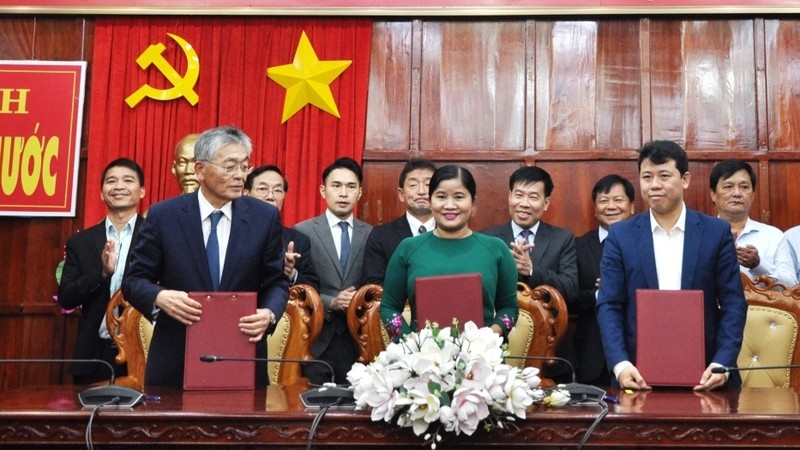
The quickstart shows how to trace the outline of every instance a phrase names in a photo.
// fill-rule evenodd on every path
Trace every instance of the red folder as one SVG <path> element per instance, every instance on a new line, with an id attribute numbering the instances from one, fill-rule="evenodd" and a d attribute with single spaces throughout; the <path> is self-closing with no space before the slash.
<path id="1" fill-rule="evenodd" d="M 484 327 L 482 276 L 478 273 L 426 277 L 419 277 L 415 279 L 415 318 L 417 322 L 417 330 L 425 327 L 426 320 L 438 323 L 441 328 L 452 326 L 453 317 L 459 320 L 459 328 L 463 330 L 463 324 L 471 320 L 479 327 Z"/>
<path id="2" fill-rule="evenodd" d="M 184 386 L 184 390 L 218 390 L 255 389 L 255 362 L 221 361 L 210 363 L 200 361 L 199 356 L 209 354 L 219 356 L 242 358 L 255 358 L 255 345 L 249 342 L 249 336 L 241 332 L 238 325 L 240 318 L 255 313 L 257 304 L 256 293 L 252 292 L 190 292 L 189 296 L 202 304 L 202 315 L 199 321 L 186 328 L 186 336 Z"/>
<path id="3" fill-rule="evenodd" d="M 638 289 L 636 293 L 636 367 L 649 386 L 695 386 L 699 384 L 702 373 L 706 369 L 705 352 L 704 309 L 703 290 L 656 290 Z"/>

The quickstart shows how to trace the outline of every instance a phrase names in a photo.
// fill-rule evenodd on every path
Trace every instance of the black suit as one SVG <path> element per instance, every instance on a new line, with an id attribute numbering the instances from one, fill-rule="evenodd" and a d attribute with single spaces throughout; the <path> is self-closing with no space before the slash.
<path id="1" fill-rule="evenodd" d="M 575 244 L 577 257 L 579 292 L 574 306 L 570 311 L 576 319 L 574 330 L 574 340 L 578 359 L 577 376 L 578 382 L 606 386 L 610 384 L 610 377 L 606 365 L 602 344 L 600 331 L 595 311 L 596 303 L 596 281 L 600 274 L 600 263 L 604 246 L 599 240 L 598 229 L 593 229 L 575 240 Z"/>
<path id="2" fill-rule="evenodd" d="M 58 288 L 58 302 L 63 308 L 72 309 L 82 306 L 73 358 L 78 359 L 103 359 L 115 366 L 115 376 L 126 375 L 126 368 L 115 364 L 116 349 L 109 346 L 108 342 L 101 340 L 98 333 L 110 298 L 110 278 L 103 277 L 102 252 L 107 239 L 104 219 L 99 224 L 71 236 L 66 242 L 66 255 L 60 284 Z M 98 364 L 72 363 L 69 370 L 77 384 L 86 384 L 109 379 L 110 375 L 106 366 Z M 137 217 L 131 244 L 135 243 L 143 218 Z M 132 253 L 129 248 L 128 261 Z"/>
<path id="3" fill-rule="evenodd" d="M 362 285 L 372 283 L 382 285 L 384 280 L 385 272 L 392 255 L 402 240 L 413 236 L 413 234 L 405 214 L 393 221 L 374 228 L 370 234 L 365 247 L 365 254 L 362 273 Z"/>
<path id="4" fill-rule="evenodd" d="M 285 252 L 289 242 L 294 242 L 294 252 L 298 253 L 302 256 L 295 262 L 295 268 L 299 275 L 293 284 L 307 284 L 312 286 L 315 290 L 319 291 L 319 278 L 312 263 L 311 252 L 311 243 L 309 237 L 298 230 L 284 226 L 282 236 L 282 247 Z"/>
<path id="5" fill-rule="evenodd" d="M 530 250 L 533 267 L 531 275 L 518 275 L 518 281 L 526 284 L 532 288 L 545 284 L 555 287 L 563 296 L 571 313 L 578 291 L 578 278 L 574 235 L 568 230 L 550 225 L 540 221 L 537 232 L 534 237 L 534 247 Z M 572 382 L 572 371 L 565 363 L 559 363 L 554 366 L 546 367 L 545 375 L 559 382 Z M 577 365 L 577 356 L 571 336 L 567 332 L 557 350 L 557 356 L 569 360 L 573 365 Z M 513 229 L 510 222 L 483 231 L 484 234 L 497 237 L 509 244 L 516 239 L 513 233 Z"/>

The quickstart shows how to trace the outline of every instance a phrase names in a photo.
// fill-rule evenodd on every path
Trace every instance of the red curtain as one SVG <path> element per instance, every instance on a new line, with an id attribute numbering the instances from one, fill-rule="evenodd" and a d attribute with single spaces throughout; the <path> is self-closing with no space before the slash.
<path id="1" fill-rule="evenodd" d="M 144 212 L 151 204 L 181 193 L 171 171 L 175 145 L 183 136 L 220 125 L 234 125 L 244 130 L 253 140 L 252 165 L 275 164 L 282 168 L 290 187 L 282 212 L 284 224 L 290 225 L 319 213 L 325 208 L 318 191 L 323 168 L 339 156 L 350 156 L 360 162 L 364 144 L 372 20 L 359 18 L 305 19 L 284 18 L 184 17 L 98 17 L 95 28 L 94 54 L 91 63 L 91 100 L 89 114 L 88 161 L 84 224 L 88 227 L 105 217 L 105 206 L 99 201 L 100 177 L 105 164 L 118 157 L 130 157 L 144 168 L 146 195 L 139 210 Z M 309 105 L 281 125 L 285 89 L 266 77 L 267 68 L 292 63 L 302 31 L 305 31 L 320 60 L 352 60 L 352 64 L 330 86 L 342 119 Z M 183 51 L 167 33 L 179 36 L 192 45 L 200 60 L 200 75 L 194 90 L 199 96 L 199 102 L 193 106 L 184 98 L 161 102 L 147 97 L 132 109 L 124 102 L 127 97 L 145 84 L 162 90 L 173 86 L 154 65 L 143 71 L 135 61 L 150 44 L 164 43 L 166 50 L 161 54 L 181 75 L 186 72 L 187 63 Z"/>

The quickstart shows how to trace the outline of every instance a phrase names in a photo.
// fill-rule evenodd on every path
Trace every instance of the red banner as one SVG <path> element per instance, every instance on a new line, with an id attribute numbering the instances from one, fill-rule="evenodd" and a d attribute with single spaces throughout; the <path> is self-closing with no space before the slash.
<path id="1" fill-rule="evenodd" d="M 79 158 L 86 62 L 0 61 L 0 216 L 75 216 Z"/>

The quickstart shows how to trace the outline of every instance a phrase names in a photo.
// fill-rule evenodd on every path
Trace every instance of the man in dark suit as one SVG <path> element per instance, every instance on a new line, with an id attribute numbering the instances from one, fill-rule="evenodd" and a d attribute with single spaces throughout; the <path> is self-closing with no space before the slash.
<path id="1" fill-rule="evenodd" d="M 736 366 L 741 345 L 747 309 L 740 278 L 737 256 L 730 225 L 723 221 L 686 208 L 683 197 L 684 190 L 689 187 L 688 157 L 681 146 L 671 141 L 653 141 L 643 147 L 638 158 L 640 189 L 649 210 L 610 227 L 601 264 L 601 280 L 597 304 L 597 314 L 608 366 L 613 372 L 617 382 L 622 388 L 649 389 L 648 385 L 636 367 L 636 323 L 635 290 L 640 289 L 660 289 L 664 290 L 695 289 L 704 291 L 705 337 L 705 351 L 708 367 L 698 378 L 697 390 L 710 390 L 724 385 L 737 386 L 741 383 L 738 373 L 714 374 L 710 370 L 715 365 Z"/>
<path id="2" fill-rule="evenodd" d="M 359 285 L 361 277 L 365 245 L 372 226 L 355 218 L 352 212 L 361 196 L 363 176 L 360 166 L 354 159 L 344 157 L 338 159 L 323 171 L 320 192 L 327 205 L 326 212 L 298 224 L 294 228 L 308 236 L 311 241 L 311 261 L 320 278 L 320 295 L 327 309 L 325 323 L 318 339 L 312 347 L 312 356 L 329 363 L 334 369 L 334 378 L 339 383 L 345 382 L 347 373 L 357 358 L 357 348 L 348 331 L 346 320 L 346 311 L 352 297 Z M 307 365 L 304 369 L 304 374 L 313 383 L 320 384 L 330 380 L 331 374 L 319 365 Z"/>
<path id="3" fill-rule="evenodd" d="M 292 228 L 284 226 L 282 232 L 282 247 L 285 251 L 284 258 L 284 274 L 291 285 L 298 284 L 307 284 L 319 290 L 319 280 L 311 260 L 311 244 L 308 236 Z M 266 165 L 254 169 L 248 176 L 245 182 L 244 194 L 263 200 L 281 210 L 288 190 L 288 183 L 279 168 L 273 165 Z"/>
<path id="4" fill-rule="evenodd" d="M 145 385 L 181 385 L 183 381 L 186 327 L 203 319 L 201 304 L 190 298 L 187 292 L 208 291 L 257 291 L 258 305 L 255 313 L 241 318 L 238 327 L 254 344 L 263 339 L 266 332 L 284 312 L 288 296 L 288 284 L 283 274 L 283 255 L 281 249 L 281 227 L 278 209 L 264 202 L 242 194 L 252 147 L 250 140 L 241 130 L 230 127 L 219 127 L 202 132 L 195 145 L 195 170 L 200 182 L 198 191 L 161 202 L 151 207 L 133 252 L 131 263 L 123 282 L 124 297 L 148 318 L 156 307 L 159 311 L 147 360 Z"/>
<path id="5" fill-rule="evenodd" d="M 399 177 L 398 198 L 405 205 L 406 213 L 393 221 L 374 228 L 370 234 L 366 244 L 362 278 L 362 284 L 382 284 L 388 263 L 397 247 L 403 239 L 421 234 L 433 230 L 435 223 L 431 210 L 428 188 L 432 176 L 437 168 L 429 161 L 418 158 L 413 158 L 406 163 Z"/>
<path id="6" fill-rule="evenodd" d="M 600 284 L 600 265 L 603 248 L 603 242 L 607 236 L 609 225 L 628 219 L 634 212 L 634 188 L 630 181 L 616 174 L 611 174 L 600 179 L 591 191 L 595 217 L 599 223 L 598 227 L 577 238 L 575 242 L 579 277 L 579 294 L 574 308 L 569 311 L 574 319 L 574 339 L 578 360 L 576 369 L 578 382 L 601 386 L 609 386 L 610 379 L 605 360 L 600 333 L 595 311 L 597 290 Z"/>
<path id="7" fill-rule="evenodd" d="M 526 284 L 532 288 L 544 284 L 554 286 L 564 297 L 571 311 L 578 294 L 578 278 L 574 235 L 568 230 L 550 225 L 541 220 L 549 206 L 554 187 L 551 177 L 544 169 L 534 166 L 526 166 L 518 169 L 510 175 L 508 201 L 511 220 L 505 224 L 485 230 L 484 234 L 497 237 L 508 243 L 517 265 L 518 281 Z M 560 382 L 568 382 L 572 380 L 573 371 L 565 364 L 560 363 L 555 366 L 547 368 L 546 375 Z M 566 335 L 557 351 L 557 355 L 570 361 L 574 366 L 577 362 L 573 341 Z"/>
<path id="8" fill-rule="evenodd" d="M 73 359 L 101 359 L 111 363 L 117 377 L 125 374 L 125 366 L 116 365 L 115 360 L 118 351 L 107 330 L 105 318 L 106 309 L 109 299 L 120 286 L 125 268 L 129 260 L 131 244 L 135 242 L 143 219 L 137 215 L 137 206 L 145 194 L 143 171 L 137 163 L 127 158 L 120 158 L 109 163 L 104 170 L 101 179 L 101 198 L 107 208 L 107 217 L 98 224 L 69 238 L 66 245 L 66 256 L 58 291 L 58 303 L 66 309 L 82 308 Z M 75 384 L 87 384 L 110 379 L 111 375 L 104 364 L 72 363 L 69 368 Z"/>

